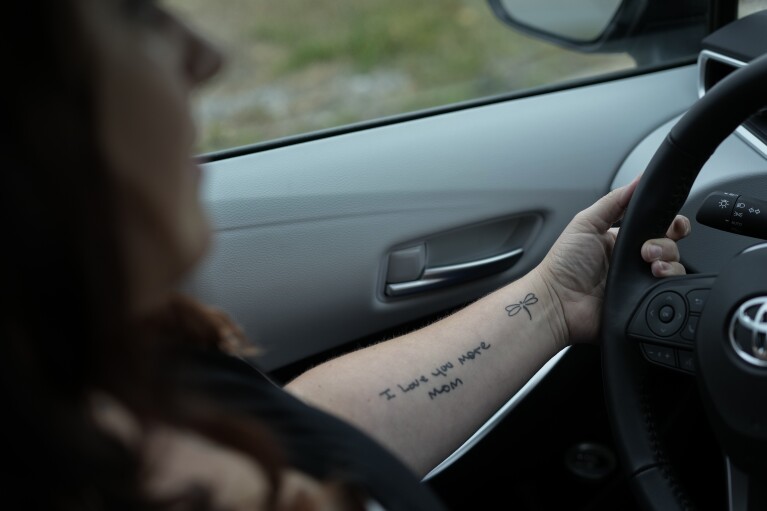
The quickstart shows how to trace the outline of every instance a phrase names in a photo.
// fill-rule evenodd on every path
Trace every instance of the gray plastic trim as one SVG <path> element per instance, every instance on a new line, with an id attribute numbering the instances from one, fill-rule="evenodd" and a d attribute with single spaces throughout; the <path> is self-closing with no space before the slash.
<path id="1" fill-rule="evenodd" d="M 688 66 L 435 116 L 204 164 L 202 197 L 215 231 L 208 255 L 184 287 L 202 301 L 228 311 L 262 352 L 261 364 L 270 371 L 310 356 L 467 303 L 526 273 L 540 261 L 572 217 L 604 194 L 627 152 L 651 130 L 689 107 L 696 98 L 696 66 Z M 524 254 L 512 269 L 475 281 L 402 299 L 387 300 L 384 292 L 389 253 L 394 249 L 447 232 L 501 219 L 533 215 L 540 219 L 524 243 Z M 521 245 L 498 246 L 499 253 Z"/>
<path id="2" fill-rule="evenodd" d="M 698 60 L 698 92 L 699 98 L 706 94 L 705 81 L 706 66 L 709 61 L 714 60 L 738 68 L 745 66 L 746 63 L 736 59 L 708 50 L 704 50 L 700 52 Z M 757 137 L 745 126 L 741 126 L 736 129 L 736 134 L 767 158 L 767 145 Z"/>
<path id="3" fill-rule="evenodd" d="M 748 507 L 749 479 L 741 470 L 734 466 L 729 456 L 725 456 L 727 484 L 728 506 L 728 511 L 748 511 Z"/>
<path id="4" fill-rule="evenodd" d="M 753 252 L 755 251 L 767 249 L 767 243 L 762 243 L 750 247 L 744 250 L 742 254 Z"/>
<path id="5" fill-rule="evenodd" d="M 421 278 L 413 281 L 389 284 L 386 288 L 386 294 L 393 297 L 410 295 L 417 293 L 431 291 L 470 280 L 476 276 L 486 277 L 488 272 L 498 272 L 508 269 L 521 258 L 524 252 L 521 247 L 495 256 L 474 261 L 451 265 L 426 268 Z"/>

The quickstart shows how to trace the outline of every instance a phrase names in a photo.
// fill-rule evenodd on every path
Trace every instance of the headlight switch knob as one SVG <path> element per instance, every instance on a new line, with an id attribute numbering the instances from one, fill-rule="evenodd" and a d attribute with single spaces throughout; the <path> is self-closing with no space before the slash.
<path id="1" fill-rule="evenodd" d="M 743 195 L 729 192 L 716 191 L 712 193 L 705 199 L 696 216 L 696 220 L 704 225 L 729 232 L 761 239 L 767 239 L 767 202 Z"/>

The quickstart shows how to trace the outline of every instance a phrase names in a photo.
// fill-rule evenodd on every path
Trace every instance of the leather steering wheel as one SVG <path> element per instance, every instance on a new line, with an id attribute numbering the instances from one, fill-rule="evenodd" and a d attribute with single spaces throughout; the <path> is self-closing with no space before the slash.
<path id="1" fill-rule="evenodd" d="M 736 128 L 767 104 L 767 54 L 738 69 L 716 84 L 683 115 L 662 143 L 646 169 L 627 210 L 616 241 L 606 284 L 602 323 L 603 374 L 608 412 L 620 455 L 639 505 L 652 510 L 689 510 L 684 490 L 673 478 L 667 457 L 656 436 L 654 420 L 648 412 L 643 391 L 654 374 L 641 352 L 649 346 L 663 348 L 662 353 L 691 353 L 687 362 L 694 373 L 706 415 L 720 447 L 726 457 L 729 509 L 733 511 L 767 510 L 767 306 L 767 244 L 753 246 L 736 255 L 720 274 L 698 274 L 662 279 L 653 278 L 639 253 L 644 240 L 662 237 L 687 198 L 695 178 L 715 150 Z M 697 329 L 688 351 L 676 349 L 679 345 L 655 316 L 664 305 L 672 306 L 664 312 L 686 325 L 694 311 Z M 685 298 L 693 290 L 709 290 L 703 309 L 697 308 Z"/>

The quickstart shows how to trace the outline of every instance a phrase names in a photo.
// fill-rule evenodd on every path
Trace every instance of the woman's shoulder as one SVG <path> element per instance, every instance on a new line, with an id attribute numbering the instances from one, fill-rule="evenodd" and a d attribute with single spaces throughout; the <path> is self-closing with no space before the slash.
<path id="1" fill-rule="evenodd" d="M 367 500 L 361 493 L 331 482 L 322 481 L 291 467 L 283 467 L 275 477 L 254 458 L 211 439 L 195 431 L 157 422 L 147 423 L 140 421 L 126 406 L 109 394 L 101 392 L 93 394 L 91 409 L 97 424 L 129 447 L 139 452 L 144 478 L 144 490 L 149 498 L 169 502 L 174 502 L 203 491 L 213 509 L 230 509 L 234 511 L 249 511 L 273 509 L 283 511 L 301 510 L 376 511 L 385 509 L 375 502 Z"/>
<path id="2" fill-rule="evenodd" d="M 215 402 L 233 412 L 257 419 L 273 431 L 286 453 L 291 465 L 300 471 L 318 479 L 335 477 L 365 489 L 389 510 L 443 510 L 444 506 L 410 469 L 388 450 L 365 433 L 343 420 L 308 404 L 291 394 L 274 381 L 253 361 L 217 351 L 199 353 L 190 367 L 190 373 L 195 376 L 188 381 L 194 390 L 208 395 Z M 369 510 L 384 509 L 371 500 Z"/>

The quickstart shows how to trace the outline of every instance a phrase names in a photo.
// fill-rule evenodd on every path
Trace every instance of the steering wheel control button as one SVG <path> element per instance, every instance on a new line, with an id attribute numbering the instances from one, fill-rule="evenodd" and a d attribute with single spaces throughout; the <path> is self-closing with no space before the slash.
<path id="1" fill-rule="evenodd" d="M 702 312 L 707 297 L 709 293 L 709 289 L 697 289 L 687 293 L 687 299 L 689 304 L 690 312 L 698 314 Z"/>
<path id="2" fill-rule="evenodd" d="M 642 348 L 644 353 L 648 360 L 655 363 L 670 367 L 677 367 L 675 354 L 673 348 L 646 343 L 642 343 Z"/>
<path id="3" fill-rule="evenodd" d="M 693 354 L 691 351 L 683 350 L 677 350 L 678 361 L 679 363 L 679 368 L 683 370 L 691 373 L 695 373 L 695 364 Z"/>
<path id="4" fill-rule="evenodd" d="M 762 200 L 733 193 L 717 191 L 709 195 L 704 201 L 696 216 L 697 221 L 704 225 L 737 234 L 763 239 L 767 239 L 767 202 Z"/>
<path id="5" fill-rule="evenodd" d="M 685 339 L 690 341 L 694 341 L 696 337 L 697 328 L 699 317 L 697 316 L 690 316 L 684 328 L 681 332 L 681 337 Z"/>
<path id="6" fill-rule="evenodd" d="M 674 318 L 675 312 L 673 307 L 669 305 L 665 305 L 661 307 L 659 313 L 659 317 L 662 323 L 667 323 L 671 322 Z"/>
<path id="7" fill-rule="evenodd" d="M 684 300 L 681 295 L 671 291 L 667 291 L 661 293 L 652 299 L 648 307 L 646 315 L 647 325 L 654 334 L 660 337 L 669 337 L 679 331 L 683 324 L 686 316 L 686 305 Z"/>

